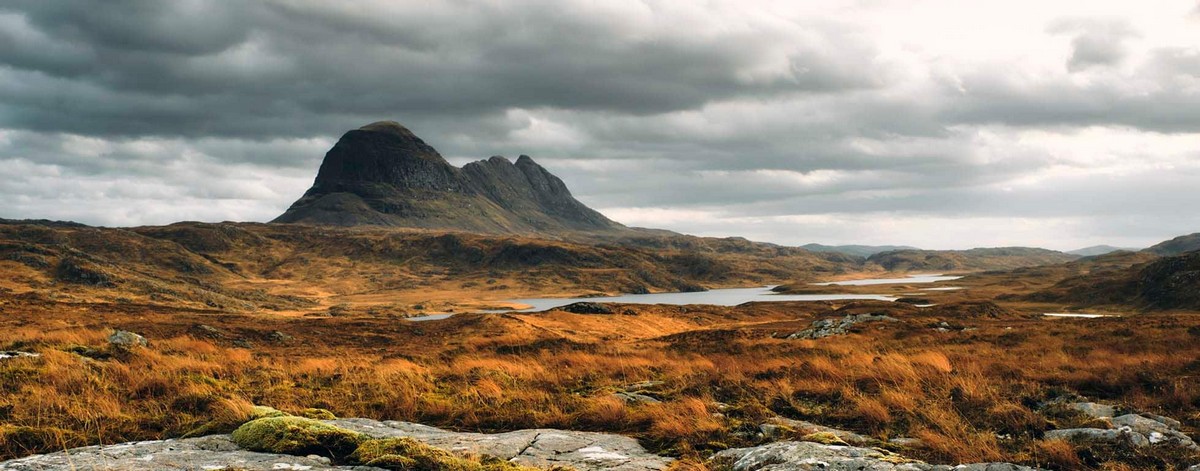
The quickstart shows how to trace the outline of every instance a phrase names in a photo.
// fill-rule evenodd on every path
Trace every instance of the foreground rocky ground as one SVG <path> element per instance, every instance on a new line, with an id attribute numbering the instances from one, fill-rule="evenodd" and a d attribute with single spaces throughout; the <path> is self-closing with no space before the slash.
<path id="1" fill-rule="evenodd" d="M 497 434 L 458 433 L 406 422 L 345 419 L 324 422 L 376 438 L 410 437 L 435 447 L 454 452 L 494 456 L 514 463 L 541 468 L 567 467 L 578 470 L 655 471 L 669 469 L 675 460 L 649 453 L 633 439 L 620 435 L 545 429 L 523 430 Z M 0 462 L 0 470 L 11 471 L 101 469 L 140 470 L 287 470 L 382 469 L 369 466 L 339 466 L 326 457 L 316 455 L 300 456 L 249 451 L 239 447 L 228 434 L 195 438 L 136 442 L 106 446 L 94 446 Z M 1019 471 L 1036 469 L 1007 463 L 991 463 L 956 466 L 931 465 L 878 449 L 808 442 L 786 441 L 761 446 L 726 450 L 713 457 L 714 466 L 739 471 L 825 470 L 998 471 Z"/>

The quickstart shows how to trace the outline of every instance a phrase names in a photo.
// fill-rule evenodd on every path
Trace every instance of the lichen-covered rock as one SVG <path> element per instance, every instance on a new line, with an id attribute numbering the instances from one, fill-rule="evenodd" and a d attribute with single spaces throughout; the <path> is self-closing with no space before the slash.
<path id="1" fill-rule="evenodd" d="M 767 423 L 759 427 L 768 438 L 784 438 L 784 431 L 789 431 L 791 437 L 802 436 L 808 441 L 814 441 L 825 443 L 821 439 L 831 437 L 850 445 L 861 446 L 873 446 L 879 444 L 879 440 L 853 432 L 824 426 L 810 422 L 779 417 L 774 417 Z M 807 438 L 811 436 L 811 440 Z"/>
<path id="2" fill-rule="evenodd" d="M 1052 430 L 1045 433 L 1044 438 L 1051 440 L 1062 440 L 1085 444 L 1125 444 L 1137 447 L 1150 445 L 1149 438 L 1126 427 L 1118 429 L 1079 428 Z"/>
<path id="3" fill-rule="evenodd" d="M 1172 423 L 1179 423 L 1175 421 L 1161 421 L 1135 414 L 1128 414 L 1112 418 L 1113 425 L 1122 428 L 1127 428 L 1146 437 L 1149 444 L 1175 446 L 1191 449 L 1200 449 L 1189 436 L 1172 427 Z"/>
<path id="4" fill-rule="evenodd" d="M 315 408 L 308 408 L 300 411 L 297 415 L 305 418 L 319 420 L 333 420 L 337 418 L 335 414 L 325 409 Z"/>
<path id="5" fill-rule="evenodd" d="M 350 462 L 349 454 L 368 444 L 377 451 L 388 451 L 388 439 L 408 437 L 416 442 L 453 453 L 480 456 L 479 461 L 469 460 L 471 468 L 483 471 L 517 471 L 520 465 L 542 468 L 567 467 L 580 471 L 614 470 L 619 471 L 663 471 L 674 461 L 670 458 L 650 454 L 632 438 L 610 434 L 553 430 L 525 430 L 496 434 L 459 433 L 416 424 L 400 422 L 382 422 L 364 419 L 345 419 L 323 422 L 295 417 L 274 417 L 251 422 L 285 419 L 302 421 L 306 427 L 315 422 L 345 433 L 360 434 L 362 441 L 342 458 Z M 409 463 L 396 454 L 387 460 L 380 459 L 374 466 L 335 466 L 329 458 L 313 455 L 298 456 L 242 450 L 229 434 L 197 438 L 131 443 L 98 447 L 88 447 L 0 462 L 0 471 L 72 471 L 82 469 L 97 469 L 187 471 L 210 469 L 233 469 L 259 471 L 287 469 L 317 471 L 358 469 L 377 471 L 387 463 Z M 357 456 L 365 458 L 370 450 L 365 449 Z M 305 453 L 307 449 L 291 449 L 292 452 Z"/>
<path id="6" fill-rule="evenodd" d="M 241 449 L 226 434 L 197 438 L 138 442 L 104 446 L 94 446 L 0 462 L 0 471 L 65 471 L 88 470 L 155 471 L 182 471 L 232 469 L 251 471 L 295 470 L 317 471 L 348 470 L 353 468 L 331 465 L 329 459 L 253 452 Z"/>
<path id="7" fill-rule="evenodd" d="M 513 463 L 541 468 L 563 466 L 582 471 L 614 470 L 619 471 L 650 471 L 665 470 L 674 460 L 670 458 L 650 454 L 633 438 L 611 434 L 543 429 L 524 430 L 495 434 L 458 433 L 417 424 L 392 421 L 383 422 L 364 419 L 340 419 L 328 423 L 377 438 L 396 437 L 409 437 L 428 445 L 454 452 L 465 452 L 492 456 Z"/>
<path id="8" fill-rule="evenodd" d="M 373 467 L 401 471 L 536 471 L 536 470 L 494 457 L 486 456 L 477 460 L 467 459 L 444 450 L 427 445 L 411 438 L 403 437 L 368 440 L 361 444 L 349 458 L 351 462 Z"/>
<path id="9" fill-rule="evenodd" d="M 790 441 L 773 443 L 757 447 L 732 449 L 723 451 L 714 456 L 712 461 L 726 465 L 733 471 L 946 471 L 1032 471 L 1036 469 L 1008 463 L 978 463 L 954 466 L 942 465 L 933 465 L 919 461 L 907 459 L 880 449 L 821 444 L 813 442 L 801 442 Z"/>
<path id="10" fill-rule="evenodd" d="M 281 454 L 305 456 L 309 454 L 338 458 L 350 455 L 367 437 L 362 434 L 316 420 L 292 416 L 287 417 L 269 417 L 253 420 L 244 424 L 232 433 L 232 438 L 236 444 L 248 450 Z"/>
<path id="11" fill-rule="evenodd" d="M 871 322 L 897 322 L 900 320 L 890 316 L 879 314 L 851 314 L 839 319 L 823 319 L 814 321 L 809 329 L 800 331 L 787 336 L 788 339 L 817 339 L 837 335 L 844 335 L 848 333 L 850 328 L 857 324 Z"/>
<path id="12" fill-rule="evenodd" d="M 30 352 L 16 351 L 0 351 L 0 360 L 12 359 L 17 358 L 32 358 L 40 356 L 39 354 Z"/>
<path id="13" fill-rule="evenodd" d="M 148 340 L 140 334 L 122 330 L 115 330 L 107 339 L 110 345 L 116 348 L 127 350 L 137 347 L 144 347 L 148 346 Z"/>
<path id="14" fill-rule="evenodd" d="M 1116 414 L 1116 409 L 1114 406 L 1092 402 L 1077 402 L 1068 404 L 1068 407 L 1085 415 L 1092 418 L 1113 418 Z"/>

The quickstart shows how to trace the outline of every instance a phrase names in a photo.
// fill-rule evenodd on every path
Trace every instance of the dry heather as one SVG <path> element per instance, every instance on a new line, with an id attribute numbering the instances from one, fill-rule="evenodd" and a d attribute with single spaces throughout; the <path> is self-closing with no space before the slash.
<path id="1" fill-rule="evenodd" d="M 1040 405 L 1057 397 L 1079 396 L 1179 418 L 1191 430 L 1199 424 L 1200 317 L 1148 315 L 1119 319 L 1051 321 L 1019 315 L 950 318 L 904 306 L 860 305 L 834 312 L 824 303 L 760 304 L 736 308 L 626 306 L 613 315 L 538 314 L 516 315 L 464 315 L 444 321 L 419 323 L 370 316 L 314 319 L 251 315 L 214 315 L 133 307 L 71 306 L 11 300 L 0 323 L 0 349 L 34 351 L 42 356 L 0 362 L 0 459 L 80 445 L 230 431 L 249 417 L 255 404 L 296 412 L 309 408 L 329 409 L 340 416 L 404 420 L 463 430 L 490 431 L 545 427 L 619 432 L 638 436 L 651 450 L 696 459 L 715 449 L 758 443 L 757 425 L 777 415 L 853 430 L 880 439 L 911 436 L 924 443 L 904 452 L 936 463 L 1006 460 L 1065 469 L 1170 467 L 1197 458 L 1126 450 L 1076 449 L 1065 443 L 1041 440 L 1041 432 L 1073 418 L 1044 413 Z M 813 340 L 787 340 L 775 337 L 805 328 L 813 320 L 855 310 L 889 310 L 904 322 L 867 324 L 849 335 Z M 112 327 L 141 332 L 151 339 L 150 347 L 125 351 L 108 348 L 105 338 Z M 612 393 L 632 389 L 659 402 L 630 403 Z M 934 329 L 943 321 L 955 323 L 949 333 Z"/>

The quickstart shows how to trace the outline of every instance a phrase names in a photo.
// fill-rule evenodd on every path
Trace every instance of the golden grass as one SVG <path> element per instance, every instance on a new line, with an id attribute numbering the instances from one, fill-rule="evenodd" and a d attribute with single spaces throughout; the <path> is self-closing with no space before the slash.
<path id="1" fill-rule="evenodd" d="M 60 449 L 66 446 L 224 432 L 249 416 L 252 403 L 294 412 L 313 407 L 327 409 L 339 416 L 403 420 L 474 431 L 548 427 L 618 432 L 636 435 L 657 451 L 694 458 L 679 465 L 684 470 L 707 450 L 755 444 L 742 433 L 777 414 L 848 429 L 883 439 L 903 436 L 922 439 L 924 446 L 905 452 L 930 461 L 950 463 L 1007 460 L 1075 469 L 1065 445 L 1037 439 L 1048 423 L 1033 405 L 1070 392 L 1180 418 L 1189 426 L 1200 424 L 1200 387 L 1193 374 L 1200 348 L 1185 331 L 1200 320 L 1187 317 L 1147 321 L 1131 336 L 1109 335 L 1136 320 L 1075 323 L 999 320 L 980 321 L 976 333 L 936 334 L 919 319 L 889 328 L 817 341 L 788 341 L 769 337 L 780 326 L 757 327 L 764 319 L 782 323 L 795 314 L 780 306 L 779 311 L 755 311 L 752 317 L 734 308 L 682 314 L 673 309 L 641 308 L 637 316 L 577 317 L 596 332 L 544 330 L 529 326 L 569 325 L 569 316 L 469 316 L 439 324 L 422 323 L 420 333 L 396 329 L 396 320 L 354 320 L 354 331 L 318 320 L 300 323 L 254 318 L 230 321 L 265 331 L 286 330 L 297 338 L 290 346 L 258 342 L 254 350 L 182 334 L 151 338 L 151 347 L 107 356 L 104 329 L 86 326 L 54 329 L 16 328 L 0 347 L 38 351 L 42 357 L 0 361 L 0 458 Z M 638 325 L 692 325 L 656 339 L 634 334 L 612 341 L 625 317 L 644 318 Z M 645 380 L 661 381 L 644 391 L 663 400 L 659 403 L 629 404 L 611 392 Z M 144 321 L 166 332 L 185 332 L 192 321 L 163 318 Z M 702 335 L 716 327 L 744 332 L 745 337 L 714 341 Z M 794 322 L 797 330 L 811 321 Z M 597 320 L 609 322 L 608 333 Z"/>

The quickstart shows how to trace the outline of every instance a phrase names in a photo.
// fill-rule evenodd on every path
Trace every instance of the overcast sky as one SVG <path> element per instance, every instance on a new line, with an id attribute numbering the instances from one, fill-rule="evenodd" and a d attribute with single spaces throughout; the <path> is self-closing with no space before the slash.
<path id="1" fill-rule="evenodd" d="M 187 221 L 267 221 L 278 215 L 310 185 L 325 152 L 345 130 L 385 118 L 402 122 L 456 164 L 497 155 L 527 154 L 564 179 L 579 199 L 622 223 L 701 235 L 736 236 L 787 244 L 824 243 L 906 244 L 929 248 L 1023 245 L 1070 249 L 1096 244 L 1145 246 L 1176 235 L 1200 231 L 1200 8 L 1195 1 L 794 1 L 394 0 L 335 2 L 320 0 L 202 1 L 5 0 L 0 9 L 0 217 L 65 219 L 112 227 Z"/>

